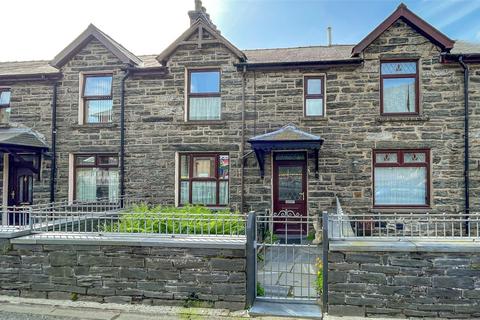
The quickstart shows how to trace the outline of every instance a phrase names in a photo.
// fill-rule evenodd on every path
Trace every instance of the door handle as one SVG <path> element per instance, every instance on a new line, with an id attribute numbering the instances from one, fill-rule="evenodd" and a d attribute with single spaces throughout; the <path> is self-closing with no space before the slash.
<path id="1" fill-rule="evenodd" d="M 303 202 L 305 199 L 305 194 L 306 193 L 302 192 L 298 194 L 301 195 Z"/>

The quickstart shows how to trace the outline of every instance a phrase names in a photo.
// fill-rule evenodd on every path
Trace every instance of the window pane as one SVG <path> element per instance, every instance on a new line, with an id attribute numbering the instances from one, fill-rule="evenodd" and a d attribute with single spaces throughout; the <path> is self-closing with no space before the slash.
<path id="1" fill-rule="evenodd" d="M 415 102 L 416 98 L 415 85 L 415 78 L 396 78 L 392 79 L 383 79 L 383 113 L 394 113 L 415 112 Z"/>
<path id="2" fill-rule="evenodd" d="M 391 75 L 412 74 L 416 74 L 416 70 L 417 64 L 416 62 L 389 62 L 387 63 L 382 63 L 381 67 L 381 71 L 382 75 Z"/>
<path id="3" fill-rule="evenodd" d="M 76 164 L 79 165 L 85 166 L 86 165 L 91 166 L 95 165 L 95 156 L 91 155 L 93 156 L 88 155 L 90 156 L 76 156 Z"/>
<path id="4" fill-rule="evenodd" d="M 229 156 L 227 155 L 220 155 L 219 158 L 219 169 L 218 167 L 219 177 L 221 179 L 228 179 L 229 177 Z"/>
<path id="5" fill-rule="evenodd" d="M 426 205 L 427 182 L 426 168 L 424 167 L 407 168 L 403 167 L 387 168 L 376 168 L 375 169 L 375 205 Z"/>
<path id="6" fill-rule="evenodd" d="M 302 200 L 303 180 L 303 166 L 278 166 L 278 187 L 279 199 L 280 201 L 293 200 Z"/>
<path id="7" fill-rule="evenodd" d="M 229 194 L 228 185 L 228 181 L 220 181 L 219 186 L 219 204 L 222 205 L 227 205 L 229 201 Z"/>
<path id="8" fill-rule="evenodd" d="M 197 204 L 210 205 L 216 203 L 216 182 L 212 181 L 192 181 L 192 204 Z"/>
<path id="9" fill-rule="evenodd" d="M 221 120 L 221 97 L 204 97 L 200 98 L 196 97 L 190 97 L 189 110 L 189 120 Z"/>
<path id="10" fill-rule="evenodd" d="M 181 155 L 183 156 L 180 156 L 180 174 L 182 179 L 188 179 L 189 177 L 189 157 L 185 155 Z"/>
<path id="11" fill-rule="evenodd" d="M 212 157 L 194 157 L 193 164 L 193 177 L 198 178 L 202 178 L 215 177 L 215 159 Z"/>
<path id="12" fill-rule="evenodd" d="M 407 163 L 424 163 L 426 160 L 426 156 L 424 152 L 416 152 L 414 153 L 405 153 L 404 156 L 404 162 Z"/>
<path id="13" fill-rule="evenodd" d="M 10 121 L 11 112 L 11 108 L 9 107 L 7 108 L 0 108 L 0 123 L 9 123 Z"/>
<path id="14" fill-rule="evenodd" d="M 82 201 L 93 201 L 100 198 L 107 198 L 111 201 L 114 201 L 118 199 L 118 169 L 114 168 L 104 169 L 106 168 L 78 168 L 76 171 L 76 199 Z"/>
<path id="15" fill-rule="evenodd" d="M 190 72 L 190 93 L 219 93 L 220 85 L 220 71 L 209 71 L 207 72 Z"/>
<path id="16" fill-rule="evenodd" d="M 84 97 L 92 96 L 110 96 L 112 87 L 112 76 L 86 76 L 85 80 Z"/>
<path id="17" fill-rule="evenodd" d="M 118 158 L 115 156 L 98 156 L 98 163 L 101 165 L 118 165 Z"/>
<path id="18" fill-rule="evenodd" d="M 87 123 L 107 123 L 112 122 L 113 106 L 113 100 L 87 100 L 86 103 Z"/>
<path id="19" fill-rule="evenodd" d="M 397 157 L 397 153 L 376 153 L 376 163 L 396 163 L 398 162 Z"/>
<path id="20" fill-rule="evenodd" d="M 11 94 L 10 90 L 3 90 L 5 91 L 0 91 L 0 105 L 9 105 L 10 103 Z"/>
<path id="21" fill-rule="evenodd" d="M 307 94 L 322 94 L 322 86 L 321 84 L 322 80 L 320 79 L 307 79 Z"/>
<path id="22" fill-rule="evenodd" d="M 181 181 L 180 184 L 180 204 L 188 204 L 189 202 L 189 182 L 187 181 Z"/>
<path id="23" fill-rule="evenodd" d="M 310 99 L 306 99 L 306 108 L 305 113 L 306 111 L 306 116 L 323 116 L 323 99 L 321 98 L 317 98 L 313 99 L 309 98 Z"/>

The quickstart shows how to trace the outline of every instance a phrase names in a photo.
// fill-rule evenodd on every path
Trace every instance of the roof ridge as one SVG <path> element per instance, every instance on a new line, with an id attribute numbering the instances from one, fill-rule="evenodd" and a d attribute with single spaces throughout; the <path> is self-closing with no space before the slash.
<path id="1" fill-rule="evenodd" d="M 286 47 L 282 47 L 268 48 L 264 48 L 246 49 L 242 49 L 242 51 L 253 51 L 268 50 L 272 50 L 291 49 L 312 48 L 320 47 L 325 48 L 331 47 L 346 46 L 355 46 L 355 44 L 333 44 L 331 45 L 314 45 L 306 46 Z"/>
<path id="2" fill-rule="evenodd" d="M 20 63 L 37 62 L 44 62 L 49 63 L 50 60 L 46 59 L 42 59 L 40 60 L 14 60 L 0 61 L 0 65 L 2 63 Z"/>

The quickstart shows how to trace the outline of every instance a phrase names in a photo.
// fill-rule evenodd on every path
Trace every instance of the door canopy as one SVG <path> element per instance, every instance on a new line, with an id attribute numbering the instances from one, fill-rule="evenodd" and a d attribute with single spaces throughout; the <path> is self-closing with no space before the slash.
<path id="1" fill-rule="evenodd" d="M 247 141 L 250 143 L 258 161 L 260 169 L 260 174 L 263 179 L 265 171 L 265 154 L 266 154 L 274 150 L 280 150 L 284 151 L 293 150 L 305 150 L 314 152 L 315 160 L 315 176 L 318 177 L 318 161 L 319 151 L 324 141 L 321 137 L 314 135 L 298 129 L 297 127 L 291 124 L 289 124 L 275 131 L 257 136 L 250 139 Z"/>

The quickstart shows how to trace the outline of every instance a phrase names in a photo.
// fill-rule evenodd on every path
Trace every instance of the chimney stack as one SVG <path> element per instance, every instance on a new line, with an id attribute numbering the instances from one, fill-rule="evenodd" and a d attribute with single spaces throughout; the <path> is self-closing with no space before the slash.
<path id="1" fill-rule="evenodd" d="M 188 13 L 190 20 L 190 25 L 192 25 L 199 19 L 201 19 L 207 23 L 213 28 L 216 30 L 216 26 L 213 23 L 210 18 L 210 15 L 206 12 L 206 8 L 202 6 L 202 1 L 200 0 L 195 0 L 195 10 L 191 11 L 188 12 Z"/>
<path id="2" fill-rule="evenodd" d="M 329 25 L 329 27 L 327 27 L 327 40 L 328 46 L 332 46 L 332 29 Z"/>

